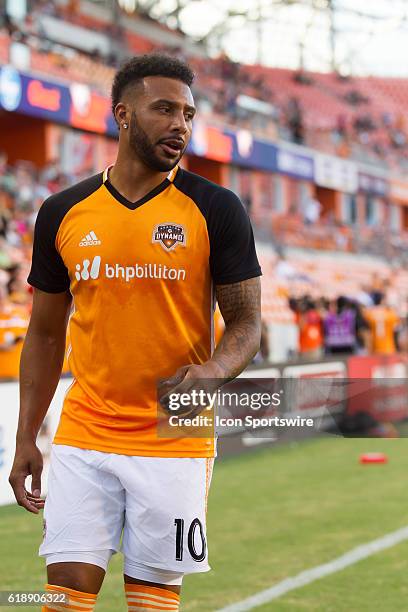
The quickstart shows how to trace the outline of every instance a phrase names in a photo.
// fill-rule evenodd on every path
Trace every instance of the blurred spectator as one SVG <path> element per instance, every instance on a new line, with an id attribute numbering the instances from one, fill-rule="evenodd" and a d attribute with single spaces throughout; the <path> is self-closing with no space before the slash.
<path id="1" fill-rule="evenodd" d="M 370 353 L 385 354 L 393 354 L 396 350 L 396 346 L 394 332 L 400 321 L 398 316 L 394 310 L 388 306 L 384 304 L 384 295 L 377 291 L 373 295 L 374 306 L 366 309 L 364 314 L 370 326 L 371 331 L 370 348 Z"/>
<path id="2" fill-rule="evenodd" d="M 58 13 L 58 11 L 56 3 L 54 0 L 35 0 L 33 9 L 34 8 L 39 11 L 40 14 L 44 14 L 54 16 Z"/>
<path id="3" fill-rule="evenodd" d="M 306 359 L 318 359 L 322 356 L 323 340 L 322 320 L 315 303 L 307 296 L 299 305 L 297 311 L 297 321 L 299 329 L 299 350 L 300 356 Z"/>
<path id="4" fill-rule="evenodd" d="M 8 297 L 6 288 L 2 285 L 0 285 L 0 351 L 10 351 L 14 348 L 15 344 L 23 340 L 28 326 L 28 312 L 12 304 Z"/>
<path id="5" fill-rule="evenodd" d="M 347 119 L 344 113 L 341 113 L 337 116 L 336 131 L 339 137 L 344 138 L 347 136 Z"/>
<path id="6" fill-rule="evenodd" d="M 347 102 L 354 106 L 357 106 L 368 102 L 368 98 L 363 95 L 356 89 L 352 89 L 348 91 L 344 97 Z"/>
<path id="7" fill-rule="evenodd" d="M 355 311 L 356 331 L 356 343 L 355 352 L 360 355 L 368 353 L 370 348 L 370 327 L 368 322 L 364 315 L 362 307 L 358 302 L 354 300 L 350 300 L 350 307 Z"/>
<path id="8" fill-rule="evenodd" d="M 287 279 L 289 280 L 294 278 L 299 274 L 295 268 L 292 264 L 288 262 L 283 254 L 278 257 L 275 266 L 274 273 L 278 279 Z"/>
<path id="9" fill-rule="evenodd" d="M 357 347 L 357 318 L 355 309 L 352 308 L 348 299 L 340 295 L 336 301 L 331 303 L 330 308 L 324 319 L 324 344 L 326 354 L 347 353 L 354 353 Z"/>
<path id="10" fill-rule="evenodd" d="M 373 301 L 372 296 L 370 290 L 370 286 L 369 288 L 366 284 L 362 285 L 361 290 L 355 295 L 355 299 L 358 303 L 359 304 L 364 307 L 368 307 L 372 306 L 374 302 Z"/>
<path id="11" fill-rule="evenodd" d="M 307 225 L 313 225 L 319 222 L 322 206 L 315 196 L 308 196 L 303 203 L 302 210 L 304 223 Z"/>
<path id="12" fill-rule="evenodd" d="M 286 114 L 287 120 L 287 124 L 291 132 L 293 142 L 299 144 L 303 144 L 304 140 L 304 130 L 303 115 L 301 106 L 299 101 L 297 97 L 292 97 L 289 101 L 287 105 Z"/>

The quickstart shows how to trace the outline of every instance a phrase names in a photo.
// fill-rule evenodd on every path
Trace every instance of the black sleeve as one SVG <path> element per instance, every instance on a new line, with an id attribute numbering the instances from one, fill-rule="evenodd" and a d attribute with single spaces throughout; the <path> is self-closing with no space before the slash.
<path id="1" fill-rule="evenodd" d="M 227 189 L 220 189 L 212 197 L 208 212 L 207 224 L 210 241 L 210 269 L 215 284 L 227 284 L 244 281 L 262 274 L 256 254 L 253 232 L 249 218 L 243 205 L 237 196 L 231 191 Z"/>
<path id="2" fill-rule="evenodd" d="M 55 246 L 55 241 L 61 218 L 56 213 L 52 198 L 46 200 L 40 209 L 35 224 L 32 263 L 30 273 L 27 280 L 30 285 L 43 291 L 51 293 L 56 293 L 63 292 L 69 289 L 70 281 L 67 269 L 62 259 Z"/>

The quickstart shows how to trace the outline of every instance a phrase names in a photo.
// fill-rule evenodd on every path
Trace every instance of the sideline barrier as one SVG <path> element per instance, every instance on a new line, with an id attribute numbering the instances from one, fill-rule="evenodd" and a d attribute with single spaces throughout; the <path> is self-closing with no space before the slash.
<path id="1" fill-rule="evenodd" d="M 325 359 L 315 362 L 295 361 L 248 368 L 241 376 L 242 379 L 283 379 L 290 390 L 293 381 L 310 381 L 335 380 L 340 382 L 349 378 L 358 387 L 356 392 L 340 401 L 338 410 L 340 414 L 352 416 L 362 410 L 381 423 L 401 422 L 408 418 L 407 356 L 400 354 L 387 356 L 346 356 L 334 359 Z M 0 505 L 4 505 L 15 501 L 8 479 L 15 453 L 15 437 L 17 428 L 19 400 L 17 382 L 2 382 L 0 386 Z M 320 431 L 294 431 L 289 428 L 280 435 L 279 440 L 268 432 L 268 437 L 254 436 L 245 431 L 232 431 L 230 435 L 220 436 L 218 446 L 219 456 L 238 454 L 258 446 L 279 442 L 285 442 L 311 435 L 319 435 Z M 48 472 L 48 462 L 52 441 L 58 424 L 63 398 L 73 379 L 64 377 L 60 382 L 36 442 L 44 456 L 42 492 L 46 494 L 46 484 Z M 319 387 L 312 384 L 304 388 L 306 392 L 290 396 L 293 400 L 281 415 L 287 415 L 291 411 L 316 417 L 321 416 L 322 399 L 312 392 Z"/>
<path id="2" fill-rule="evenodd" d="M 408 358 L 403 353 L 394 355 L 344 356 L 333 358 L 324 358 L 318 361 L 298 361 L 273 364 L 255 369 L 249 368 L 240 376 L 259 380 L 260 378 L 282 379 L 286 395 L 286 404 L 277 411 L 277 415 L 288 417 L 298 414 L 314 418 L 318 424 L 328 417 L 327 422 L 337 423 L 330 418 L 335 412 L 337 418 L 341 421 L 343 434 L 335 426 L 331 432 L 339 435 L 352 435 L 353 431 L 376 431 L 371 435 L 398 435 L 392 423 L 400 423 L 408 419 Z M 256 447 L 286 442 L 311 436 L 325 435 L 323 426 L 322 430 L 300 428 L 266 429 L 253 433 L 249 431 L 233 431 L 228 435 L 219 438 L 218 449 L 220 456 L 239 454 Z M 334 405 L 329 401 L 329 410 L 323 405 L 328 386 L 339 396 Z M 376 430 L 375 421 L 379 424 Z"/>

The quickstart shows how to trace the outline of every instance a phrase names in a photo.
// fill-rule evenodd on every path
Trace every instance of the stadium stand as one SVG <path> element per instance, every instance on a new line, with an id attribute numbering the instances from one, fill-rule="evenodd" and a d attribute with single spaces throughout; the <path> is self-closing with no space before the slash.
<path id="1" fill-rule="evenodd" d="M 216 59 L 204 58 L 197 49 L 193 54 L 186 50 L 183 38 L 170 30 L 172 45 L 159 44 L 129 28 L 121 27 L 120 32 L 112 32 L 112 26 L 94 16 L 80 13 L 78 7 L 68 5 L 63 9 L 56 3 L 39 3 L 21 28 L 4 22 L 0 38 L 0 58 L 5 62 L 11 41 L 21 42 L 31 47 L 30 69 L 71 81 L 83 82 L 106 94 L 114 71 L 120 60 L 108 44 L 109 37 L 122 37 L 127 54 L 148 52 L 159 49 L 187 57 L 199 75 L 195 91 L 206 110 L 211 112 L 213 120 L 234 126 L 240 125 L 264 136 L 282 138 L 342 156 L 348 156 L 393 168 L 405 168 L 408 148 L 404 112 L 408 99 L 408 88 L 402 79 L 366 77 L 346 78 L 332 74 L 304 73 L 261 66 L 242 66 L 232 62 L 224 55 Z M 267 102 L 272 108 L 269 116 L 241 106 L 240 101 L 243 95 L 253 99 L 254 104 Z M 76 29 L 69 45 L 58 40 L 57 22 L 66 24 L 67 19 Z M 95 48 L 84 54 L 82 43 L 91 30 L 101 38 L 95 40 Z M 149 24 L 152 31 L 166 29 L 162 24 Z M 298 119 L 293 125 L 293 105 L 297 106 Z M 133 17 L 129 22 L 143 21 L 146 17 Z M 48 37 L 52 25 L 55 29 L 52 41 Z"/>

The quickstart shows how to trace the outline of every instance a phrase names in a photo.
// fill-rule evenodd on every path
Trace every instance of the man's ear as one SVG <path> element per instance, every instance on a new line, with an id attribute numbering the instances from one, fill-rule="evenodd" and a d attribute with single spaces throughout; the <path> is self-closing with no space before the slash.
<path id="1" fill-rule="evenodd" d="M 121 126 L 125 123 L 125 124 L 129 124 L 130 116 L 127 109 L 126 105 L 121 102 L 116 105 L 114 112 L 115 118 L 118 125 Z"/>

